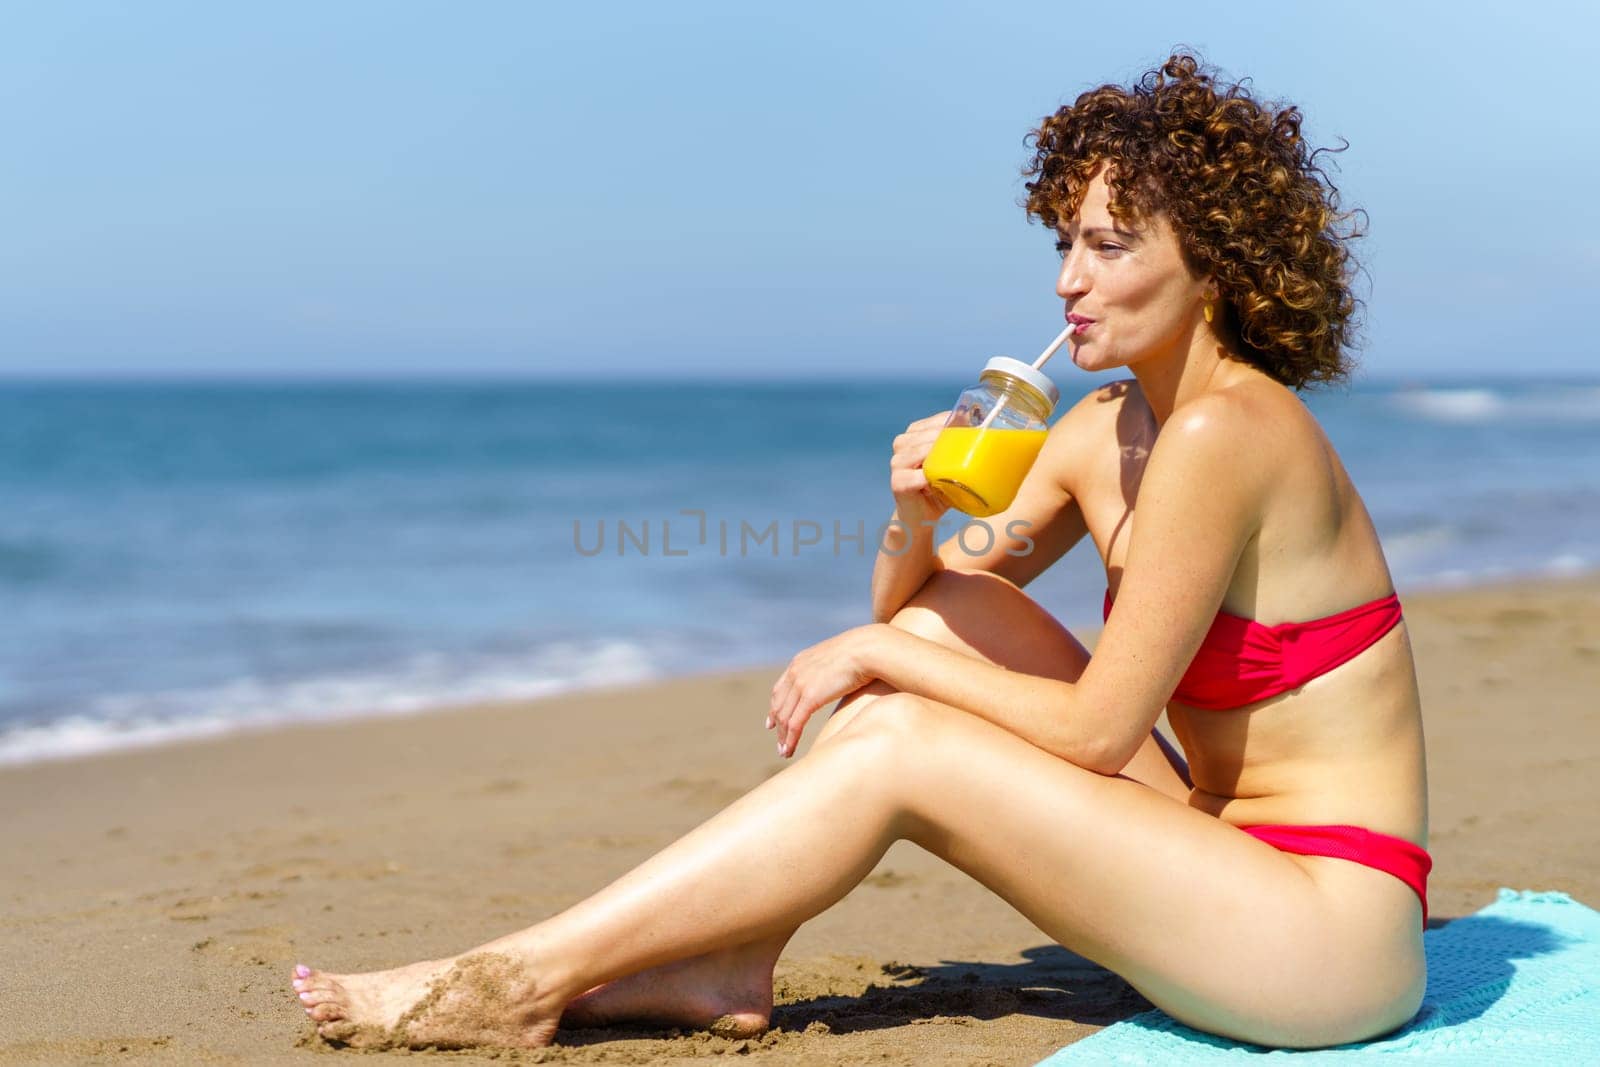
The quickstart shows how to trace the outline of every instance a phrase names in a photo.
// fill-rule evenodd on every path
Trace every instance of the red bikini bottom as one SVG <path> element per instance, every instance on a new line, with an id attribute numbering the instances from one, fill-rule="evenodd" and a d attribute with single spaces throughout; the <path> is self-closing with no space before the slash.
<path id="1" fill-rule="evenodd" d="M 1427 920 L 1426 878 L 1432 866 L 1432 859 L 1425 850 L 1406 840 L 1351 825 L 1297 825 L 1258 824 L 1239 828 L 1282 851 L 1296 854 L 1326 856 L 1349 860 L 1390 874 L 1398 878 L 1416 892 L 1421 902 L 1424 928 Z"/>

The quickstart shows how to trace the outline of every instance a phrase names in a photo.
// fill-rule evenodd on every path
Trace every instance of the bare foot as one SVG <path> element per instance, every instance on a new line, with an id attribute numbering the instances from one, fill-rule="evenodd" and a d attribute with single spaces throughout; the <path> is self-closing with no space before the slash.
<path id="1" fill-rule="evenodd" d="M 457 958 L 423 962 L 387 971 L 345 975 L 328 974 L 297 965 L 293 986 L 322 1039 L 359 1048 L 462 1048 L 491 1045 L 534 1048 L 550 1044 L 556 1031 L 559 1013 L 536 997 L 536 983 L 517 959 L 496 953 L 481 952 Z"/>
<path id="2" fill-rule="evenodd" d="M 708 1030 L 722 1037 L 751 1037 L 767 1030 L 773 1006 L 772 979 L 775 960 L 768 958 L 770 951 L 757 945 L 752 951 L 743 946 L 666 964 L 598 986 L 567 1003 L 559 1024 L 572 1028 L 595 1027 L 621 1022 L 637 1022 Z"/>

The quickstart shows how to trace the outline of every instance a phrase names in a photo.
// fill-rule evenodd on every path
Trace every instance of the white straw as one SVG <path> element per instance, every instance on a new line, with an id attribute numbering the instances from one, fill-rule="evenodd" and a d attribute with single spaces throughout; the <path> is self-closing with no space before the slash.
<path id="1" fill-rule="evenodd" d="M 1075 331 L 1076 323 L 1068 323 L 1064 330 L 1060 333 L 1032 364 L 1033 369 L 1040 369 L 1046 361 L 1053 356 Z M 1001 401 L 994 406 L 986 416 L 978 428 L 984 430 L 1006 404 L 1003 396 Z"/>
<path id="2" fill-rule="evenodd" d="M 1069 322 L 1065 328 L 1032 364 L 1034 369 L 1040 369 L 1047 360 L 1052 357 L 1075 331 L 1077 324 Z"/>

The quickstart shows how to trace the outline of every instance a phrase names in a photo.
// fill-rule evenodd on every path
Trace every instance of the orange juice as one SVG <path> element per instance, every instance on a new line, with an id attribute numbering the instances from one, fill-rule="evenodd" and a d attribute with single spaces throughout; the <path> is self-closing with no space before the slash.
<path id="1" fill-rule="evenodd" d="M 1022 481 L 1036 459 L 1049 432 L 1044 429 L 1018 429 L 999 427 L 946 426 L 940 433 L 923 463 L 923 470 L 933 488 L 959 510 L 975 517 L 995 515 L 1011 504 Z"/>

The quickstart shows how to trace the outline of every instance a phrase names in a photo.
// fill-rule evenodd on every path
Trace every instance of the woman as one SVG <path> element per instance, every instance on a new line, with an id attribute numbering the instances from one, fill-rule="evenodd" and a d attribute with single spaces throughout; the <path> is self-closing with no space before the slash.
<path id="1" fill-rule="evenodd" d="M 1061 944 L 1115 971 L 1176 1019 L 1222 1036 L 1274 1046 L 1313 1047 L 1373 1038 L 1407 1022 L 1424 991 L 1426 787 L 1423 739 L 1412 652 L 1377 535 L 1334 450 L 1294 390 L 1347 374 L 1344 349 L 1354 309 L 1342 217 L 1300 137 L 1296 110 L 1268 111 L 1235 85 L 1220 92 L 1191 56 L 1176 55 L 1130 90 L 1110 85 L 1085 94 L 1035 130 L 1027 210 L 1058 232 L 1063 260 L 1056 288 L 1078 330 L 1069 350 L 1079 368 L 1133 373 L 1091 394 L 1059 418 L 1012 508 L 990 520 L 994 530 L 1025 529 L 1033 547 L 1003 537 L 980 559 L 931 538 L 940 508 L 919 468 L 943 416 L 915 422 L 896 440 L 890 482 L 905 530 L 891 529 L 873 575 L 874 621 L 798 653 L 774 686 L 768 721 L 787 757 L 814 711 L 842 697 L 807 756 L 597 894 L 555 917 L 462 956 L 374 974 L 334 975 L 297 967 L 294 985 L 323 1036 L 358 1043 L 543 1045 L 564 1025 L 640 1019 L 750 1033 L 767 1026 L 774 962 L 797 926 L 847 895 L 897 839 L 911 840 L 979 879 Z M 1108 618 L 1094 656 L 1020 590 L 1088 533 L 1106 565 Z M 1164 707 L 1189 764 L 1153 728 Z"/>

